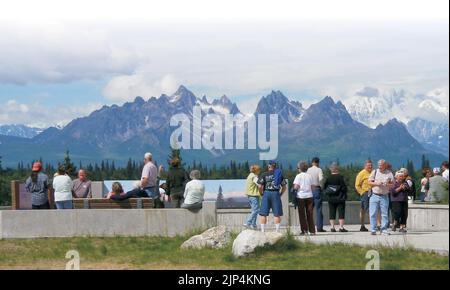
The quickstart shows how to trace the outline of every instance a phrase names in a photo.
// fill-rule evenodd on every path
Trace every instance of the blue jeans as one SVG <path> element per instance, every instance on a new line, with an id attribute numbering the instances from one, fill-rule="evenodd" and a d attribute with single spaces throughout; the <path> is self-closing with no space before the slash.
<path id="1" fill-rule="evenodd" d="M 67 200 L 65 201 L 56 201 L 55 204 L 57 209 L 73 209 L 73 204 L 72 200 Z"/>
<path id="2" fill-rule="evenodd" d="M 251 209 L 251 212 L 248 217 L 246 221 L 246 223 L 248 226 L 252 226 L 256 227 L 257 216 L 260 210 L 260 197 L 256 196 L 248 196 L 249 201 Z"/>
<path id="3" fill-rule="evenodd" d="M 323 221 L 322 204 L 321 191 L 320 187 L 316 187 L 318 188 L 314 188 L 313 191 L 314 205 L 316 213 L 316 224 L 317 230 L 322 230 L 323 228 Z"/>
<path id="4" fill-rule="evenodd" d="M 389 224 L 388 214 L 389 210 L 389 199 L 388 195 L 379 195 L 373 194 L 370 198 L 369 206 L 370 224 L 371 229 L 370 227 L 371 232 L 376 232 L 377 220 L 377 216 L 379 210 L 381 213 L 381 231 L 382 231 L 386 230 Z"/>
<path id="5" fill-rule="evenodd" d="M 425 192 L 420 192 L 419 196 L 419 200 L 422 202 L 426 201 L 425 200 L 426 194 Z"/>

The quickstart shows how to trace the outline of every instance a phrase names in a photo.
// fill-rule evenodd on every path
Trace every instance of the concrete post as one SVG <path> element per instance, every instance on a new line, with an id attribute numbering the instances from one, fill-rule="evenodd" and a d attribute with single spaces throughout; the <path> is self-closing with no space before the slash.
<path id="1" fill-rule="evenodd" d="M 217 218 L 216 205 L 216 201 L 204 201 L 202 207 L 201 211 L 202 217 L 202 227 L 205 228 L 209 228 L 217 226 Z"/>

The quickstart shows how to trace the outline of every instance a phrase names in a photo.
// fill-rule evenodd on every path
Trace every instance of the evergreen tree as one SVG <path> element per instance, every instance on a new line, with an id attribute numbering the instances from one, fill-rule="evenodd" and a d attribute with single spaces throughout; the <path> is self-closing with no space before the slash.
<path id="1" fill-rule="evenodd" d="M 69 150 L 67 150 L 65 155 L 63 164 L 65 167 L 66 171 L 69 176 L 74 177 L 76 174 L 76 167 L 73 162 L 72 162 L 70 157 Z"/>

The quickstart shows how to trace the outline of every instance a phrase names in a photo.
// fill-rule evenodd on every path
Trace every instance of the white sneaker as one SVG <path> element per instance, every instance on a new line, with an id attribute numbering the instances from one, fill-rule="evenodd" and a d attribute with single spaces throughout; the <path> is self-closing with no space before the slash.
<path id="1" fill-rule="evenodd" d="M 384 230 L 384 232 L 383 230 L 381 234 L 384 236 L 390 236 L 391 234 L 386 230 Z"/>

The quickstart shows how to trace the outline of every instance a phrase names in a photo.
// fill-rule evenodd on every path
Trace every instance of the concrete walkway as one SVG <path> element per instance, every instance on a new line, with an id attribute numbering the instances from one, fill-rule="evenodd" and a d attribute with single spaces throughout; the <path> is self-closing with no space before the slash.
<path id="1" fill-rule="evenodd" d="M 391 232 L 391 236 L 384 236 L 377 234 L 377 236 L 373 236 L 368 232 L 359 232 L 360 226 L 352 225 L 348 225 L 344 227 L 350 232 L 346 233 L 331 233 L 329 227 L 323 227 L 328 231 L 324 233 L 318 233 L 314 236 L 298 236 L 299 230 L 298 226 L 292 229 L 293 234 L 301 241 L 306 241 L 318 244 L 327 244 L 340 243 L 357 245 L 362 246 L 379 246 L 401 248 L 413 248 L 420 251 L 433 252 L 443 255 L 449 255 L 449 232 L 432 232 L 410 231 L 406 234 L 402 234 L 398 232 Z"/>

